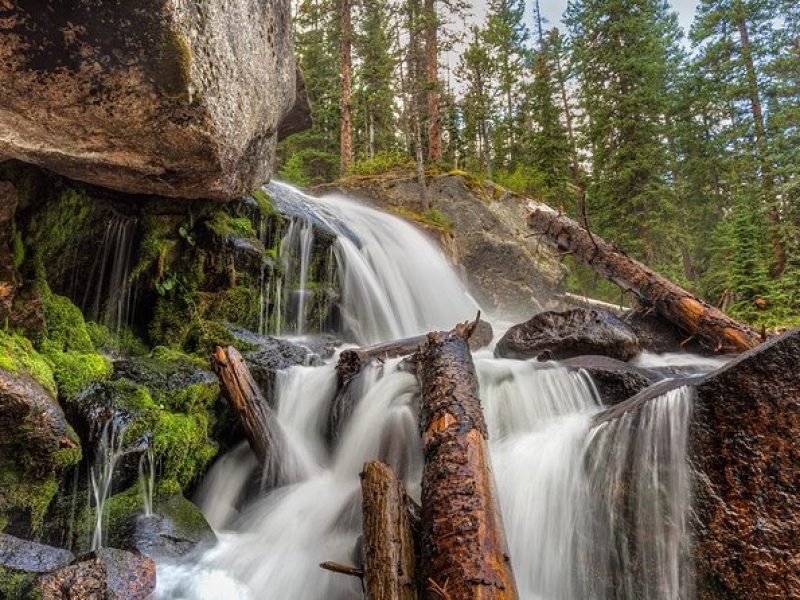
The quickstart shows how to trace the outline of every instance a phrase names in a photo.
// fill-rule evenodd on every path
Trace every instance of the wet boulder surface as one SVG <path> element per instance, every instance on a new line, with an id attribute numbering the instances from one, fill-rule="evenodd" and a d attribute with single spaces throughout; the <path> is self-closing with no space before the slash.
<path id="1" fill-rule="evenodd" d="M 72 2 L 23 0 L 5 6 L 0 32 L 3 67 L 0 71 L 0 155 L 36 164 L 66 176 L 121 191 L 187 198 L 229 199 L 248 192 L 270 177 L 276 141 L 285 115 L 292 118 L 284 130 L 296 130 L 307 122 L 308 107 L 303 85 L 297 85 L 288 0 L 270 1 L 246 0 L 179 3 L 157 0 L 134 3 L 79 0 Z"/>
<path id="2" fill-rule="evenodd" d="M 620 417 L 626 412 L 637 411 L 655 399 L 681 386 L 689 386 L 694 394 L 689 422 L 687 454 L 693 480 L 692 537 L 696 595 L 698 599 L 800 598 L 800 561 L 798 557 L 800 534 L 800 330 L 794 330 L 771 340 L 743 354 L 711 373 L 660 381 L 626 401 L 610 408 L 594 417 L 597 426 Z"/>
<path id="3" fill-rule="evenodd" d="M 638 340 L 633 331 L 618 318 L 607 312 L 601 310 L 580 308 L 559 312 L 546 312 L 540 313 L 523 323 L 511 327 L 498 342 L 495 349 L 495 356 L 505 358 L 551 360 L 560 360 L 583 355 L 601 355 L 624 361 L 629 360 L 637 355 L 640 349 Z"/>
<path id="4" fill-rule="evenodd" d="M 563 365 L 571 369 L 585 371 L 591 378 L 602 400 L 605 405 L 615 405 L 630 398 L 664 377 L 654 370 L 638 367 L 606 356 L 588 355 L 570 358 L 562 361 Z"/>
<path id="5" fill-rule="evenodd" d="M 81 557 L 69 565 L 41 577 L 35 586 L 33 594 L 44 600 L 144 600 L 155 590 L 156 578 L 156 570 L 154 561 L 147 557 L 118 549 L 103 548 Z"/>

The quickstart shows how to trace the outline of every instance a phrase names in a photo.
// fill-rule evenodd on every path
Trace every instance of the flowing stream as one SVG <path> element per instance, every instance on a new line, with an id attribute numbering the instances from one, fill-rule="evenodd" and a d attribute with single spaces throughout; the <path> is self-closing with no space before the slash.
<path id="1" fill-rule="evenodd" d="M 686 440 L 692 397 L 685 387 L 654 400 L 644 409 L 596 427 L 592 419 L 603 408 L 590 377 L 556 364 L 496 359 L 485 349 L 474 356 L 490 438 L 490 449 L 513 567 L 522 598 L 571 600 L 613 598 L 690 598 L 692 589 L 687 520 L 691 504 L 691 481 L 686 455 Z M 321 561 L 358 564 L 357 543 L 361 527 L 359 471 L 365 461 L 378 458 L 388 463 L 403 480 L 410 495 L 419 500 L 423 456 L 417 421 L 419 387 L 415 377 L 399 368 L 400 358 L 366 368 L 351 385 L 350 409 L 329 438 L 331 406 L 336 394 L 335 357 L 320 367 L 300 366 L 277 373 L 274 402 L 279 424 L 287 443 L 276 459 L 295 474 L 290 483 L 258 492 L 252 484 L 262 475 L 246 443 L 216 461 L 195 498 L 219 537 L 216 545 L 199 548 L 182 562 L 159 564 L 157 598 L 214 599 L 359 599 L 363 594 L 358 580 L 319 569 Z M 313 199 L 284 184 L 272 183 L 266 188 L 274 199 L 299 211 L 284 241 L 301 263 L 310 259 L 314 223 L 336 233 L 333 250 L 341 291 L 341 309 L 348 341 L 360 344 L 398 338 L 453 325 L 473 317 L 478 308 L 436 245 L 411 224 L 339 196 Z M 308 264 L 297 271 L 300 285 L 308 275 Z M 298 318 L 291 333 L 304 331 L 303 320 Z M 630 491 L 621 502 L 619 492 L 622 486 Z"/>

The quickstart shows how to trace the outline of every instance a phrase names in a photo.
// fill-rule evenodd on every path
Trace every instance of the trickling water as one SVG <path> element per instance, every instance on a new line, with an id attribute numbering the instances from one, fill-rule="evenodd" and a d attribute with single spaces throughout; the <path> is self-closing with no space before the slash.
<path id="1" fill-rule="evenodd" d="M 84 313 L 94 320 L 102 323 L 113 331 L 119 331 L 122 327 L 130 324 L 132 308 L 135 304 L 134 289 L 130 279 L 138 220 L 134 217 L 117 215 L 107 223 L 100 249 L 95 259 L 87 281 L 81 306 Z"/>
<path id="2" fill-rule="evenodd" d="M 155 484 L 155 466 L 154 453 L 152 447 L 148 444 L 146 451 L 140 456 L 139 467 L 139 480 L 142 497 L 145 516 L 149 516 L 153 514 L 153 495 Z"/>
<path id="3" fill-rule="evenodd" d="M 685 449 L 691 398 L 686 390 L 671 392 L 637 411 L 593 428 L 593 418 L 602 408 L 590 377 L 553 364 L 489 358 L 488 352 L 476 354 L 475 362 L 490 439 L 489 445 L 511 556 L 522 598 L 548 600 L 675 599 L 692 597 L 687 520 L 692 489 Z M 368 366 L 343 393 L 336 394 L 335 358 L 321 367 L 295 367 L 276 376 L 275 409 L 280 429 L 291 449 L 276 453 L 283 469 L 303 468 L 292 482 L 260 494 L 251 483 L 259 478 L 257 463 L 245 443 L 217 461 L 199 492 L 198 503 L 219 533 L 217 545 L 178 565 L 159 565 L 158 598 L 273 598 L 353 600 L 363 597 L 360 585 L 353 578 L 332 574 L 317 567 L 324 560 L 357 565 L 356 544 L 361 528 L 359 473 L 365 461 L 377 458 L 388 463 L 402 479 L 411 497 L 419 498 L 423 459 L 418 424 L 419 386 L 414 376 L 400 368 L 400 358 Z M 410 224 L 337 196 L 316 200 L 279 183 L 266 188 L 275 199 L 306 211 L 292 221 L 283 241 L 299 237 L 304 223 L 322 224 L 338 235 L 333 246 L 345 333 L 352 342 L 365 343 L 445 328 L 472 316 L 476 306 L 437 248 Z M 304 278 L 278 279 L 274 299 Z M 281 326 L 286 314 L 277 302 L 271 321 Z M 282 265 L 287 274 L 296 266 Z"/>
<path id="4" fill-rule="evenodd" d="M 90 471 L 90 480 L 95 510 L 95 525 L 92 536 L 91 549 L 95 550 L 102 547 L 106 538 L 106 533 L 104 529 L 105 511 L 105 503 L 110 493 L 116 465 L 123 452 L 123 446 L 126 423 L 120 419 L 112 417 L 105 422 L 98 440 L 95 458 Z"/>

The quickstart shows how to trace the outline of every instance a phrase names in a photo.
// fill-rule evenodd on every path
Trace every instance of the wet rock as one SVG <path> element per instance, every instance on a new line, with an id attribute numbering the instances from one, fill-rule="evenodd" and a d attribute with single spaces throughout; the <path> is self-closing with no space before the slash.
<path id="1" fill-rule="evenodd" d="M 640 368 L 618 360 L 604 356 L 589 356 L 573 357 L 562 361 L 563 365 L 575 370 L 582 370 L 589 374 L 604 404 L 609 405 L 614 405 L 632 397 L 664 377 L 654 370 Z"/>
<path id="2" fill-rule="evenodd" d="M 18 200 L 16 190 L 12 183 L 5 181 L 0 181 L 0 322 L 5 322 L 11 313 L 14 296 L 20 283 L 20 279 L 15 262 L 14 249 L 14 216 Z"/>
<path id="3" fill-rule="evenodd" d="M 74 447 L 74 441 L 69 438 L 65 416 L 60 406 L 43 386 L 29 375 L 23 372 L 15 374 L 0 368 L 0 455 L 9 456 L 18 450 L 23 451 L 30 462 L 26 467 L 38 473 L 52 472 L 58 465 L 58 454 L 61 449 Z"/>
<path id="4" fill-rule="evenodd" d="M 173 197 L 229 199 L 248 192 L 269 177 L 279 129 L 286 115 L 292 117 L 287 129 L 300 127 L 308 105 L 297 99 L 289 1 L 236 0 L 229 2 L 177 3 L 155 0 L 133 3 L 99 3 L 87 0 L 70 2 L 25 0 L 9 4 L 0 27 L 0 46 L 5 63 L 0 75 L 0 155 L 36 164 L 66 176 L 126 192 L 164 195 Z"/>
<path id="5" fill-rule="evenodd" d="M 73 561 L 74 557 L 68 550 L 57 548 L 43 544 L 14 537 L 10 535 L 0 533 L 0 568 L 19 573 L 45 573 L 57 570 L 68 565 Z"/>
<path id="6" fill-rule="evenodd" d="M 36 585 L 34 593 L 38 593 L 43 600 L 144 600 L 155 590 L 156 578 L 156 570 L 154 561 L 147 557 L 116 549 L 103 548 L 80 558 L 72 564 L 40 578 Z"/>
<path id="7" fill-rule="evenodd" d="M 214 543 L 216 536 L 198 507 L 182 496 L 176 495 L 165 498 L 156 499 L 152 514 L 146 516 L 141 510 L 141 506 L 126 497 L 115 503 L 112 498 L 111 508 L 114 512 L 113 527 L 110 532 L 109 543 L 115 547 L 140 553 L 155 560 L 176 559 L 185 555 L 201 543 Z M 138 490 L 134 489 L 119 496 L 134 496 Z"/>
<path id="8" fill-rule="evenodd" d="M 593 309 L 573 309 L 562 312 L 549 312 L 539 313 L 524 323 L 511 327 L 496 345 L 495 356 L 508 358 L 549 360 L 554 359 L 558 360 L 588 354 L 602 355 L 621 360 L 629 360 L 639 353 L 639 342 L 632 330 L 617 318 L 607 312 Z"/>
<path id="9" fill-rule="evenodd" d="M 290 111 L 286 114 L 281 122 L 278 132 L 278 142 L 293 134 L 304 131 L 312 126 L 311 112 L 305 79 L 301 70 L 297 68 L 295 76 L 295 83 L 296 87 L 295 98 L 295 102 Z"/>
<path id="10" fill-rule="evenodd" d="M 680 380 L 665 380 L 597 416 L 594 423 L 599 424 L 636 410 L 658 396 L 681 385 L 689 385 L 695 392 L 689 427 L 688 456 L 694 479 L 692 520 L 697 597 L 702 600 L 710 599 L 791 598 L 800 597 L 800 562 L 796 559 L 800 534 L 800 328 L 773 339 L 741 355 L 716 371 Z"/>
<path id="11" fill-rule="evenodd" d="M 660 354 L 670 352 L 691 352 L 701 354 L 711 353 L 701 345 L 693 340 L 687 335 L 682 334 L 675 326 L 655 314 L 646 314 L 636 311 L 629 311 L 620 318 L 634 331 L 639 341 L 642 350 Z"/>
<path id="12" fill-rule="evenodd" d="M 494 332 L 491 324 L 483 320 L 479 320 L 475 329 L 469 339 L 468 343 L 471 351 L 475 351 L 485 347 L 491 343 L 494 336 Z"/>

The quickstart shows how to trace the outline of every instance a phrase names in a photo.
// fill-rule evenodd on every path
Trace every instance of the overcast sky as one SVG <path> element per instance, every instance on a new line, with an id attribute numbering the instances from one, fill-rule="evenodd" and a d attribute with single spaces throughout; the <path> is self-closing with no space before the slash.
<path id="1" fill-rule="evenodd" d="M 568 0 L 540 0 L 540 4 L 543 16 L 547 18 L 550 26 L 558 24 L 567 5 Z M 680 23 L 686 32 L 688 28 L 692 21 L 695 9 L 699 0 L 669 0 L 671 4 L 678 13 Z M 487 3 L 475 0 L 475 5 L 485 4 Z"/>

